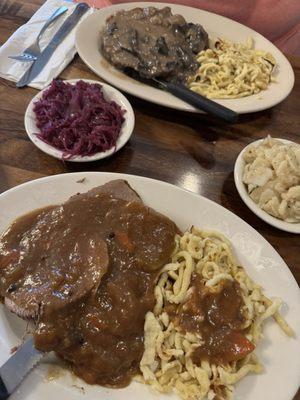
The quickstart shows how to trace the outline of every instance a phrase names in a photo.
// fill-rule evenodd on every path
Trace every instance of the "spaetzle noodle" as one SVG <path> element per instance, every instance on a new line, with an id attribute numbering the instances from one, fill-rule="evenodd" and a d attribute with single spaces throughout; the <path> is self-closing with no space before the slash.
<path id="1" fill-rule="evenodd" d="M 261 91 L 267 89 L 270 82 L 275 80 L 272 75 L 276 62 L 274 58 L 270 53 L 254 49 L 254 42 L 250 37 L 245 44 L 237 43 L 222 39 L 217 41 L 214 49 L 207 49 L 200 52 L 197 57 L 200 66 L 196 74 L 190 79 L 189 84 L 190 89 L 209 98 L 221 98 L 226 99 L 239 98 L 259 93 Z"/>
<path id="2" fill-rule="evenodd" d="M 239 265 L 234 257 L 229 240 L 221 234 L 215 231 L 206 231 L 192 227 L 190 231 L 186 232 L 181 236 L 176 235 L 176 247 L 170 263 L 164 266 L 159 275 L 155 289 L 156 304 L 153 311 L 147 313 L 144 328 L 144 352 L 140 365 L 143 381 L 162 393 L 170 392 L 174 389 L 183 400 L 222 399 L 232 399 L 233 385 L 250 373 L 261 373 L 263 368 L 253 351 L 240 360 L 221 365 L 215 364 L 203 359 L 198 366 L 192 360 L 193 351 L 203 344 L 202 336 L 197 333 L 183 331 L 179 325 L 174 322 L 168 313 L 167 304 L 181 305 L 189 298 L 191 291 L 191 274 L 199 274 L 208 290 L 216 291 L 223 280 L 233 280 L 239 283 L 244 304 L 243 311 L 245 317 L 244 326 L 247 338 L 257 345 L 262 333 L 262 323 L 268 318 L 273 317 L 287 336 L 293 336 L 293 331 L 279 313 L 281 299 L 269 299 L 264 295 L 261 287 L 252 281 L 243 268 Z"/>

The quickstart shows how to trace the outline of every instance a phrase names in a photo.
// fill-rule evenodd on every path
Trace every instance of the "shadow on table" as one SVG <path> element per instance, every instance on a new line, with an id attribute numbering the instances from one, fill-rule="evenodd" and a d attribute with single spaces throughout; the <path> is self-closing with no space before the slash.
<path id="1" fill-rule="evenodd" d="M 116 153 L 113 154 L 109 157 L 95 161 L 89 162 L 65 162 L 66 173 L 67 172 L 95 171 L 106 171 L 115 172 L 130 173 L 130 168 L 133 155 L 134 151 L 130 144 L 130 140 L 125 146 Z"/>
<path id="2" fill-rule="evenodd" d="M 0 164 L 0 174 L 1 178 L 0 183 L 0 193 L 4 192 L 5 190 L 9 189 L 9 184 L 6 173 L 3 167 Z"/>
<path id="3" fill-rule="evenodd" d="M 248 138 L 257 139 L 258 133 L 261 133 L 261 137 L 265 137 L 268 132 L 269 134 L 268 128 L 276 114 L 280 109 L 280 104 L 274 108 L 255 113 L 240 115 L 239 120 L 236 124 L 229 124 L 207 114 L 193 113 L 175 110 L 167 107 L 157 105 L 135 97 L 133 96 L 126 95 L 137 113 L 141 113 L 154 118 L 186 126 L 201 134 L 201 138 L 209 142 L 217 141 L 220 136 L 230 139 L 233 139 L 237 137 L 242 138 L 245 136 Z"/>
<path id="4" fill-rule="evenodd" d="M 202 143 L 195 143 L 191 144 L 183 141 L 180 141 L 181 145 L 184 150 L 203 168 L 207 170 L 213 169 L 216 163 L 215 157 L 214 152 L 215 154 L 215 147 L 212 143 L 208 148 L 206 145 L 205 149 L 201 144 Z"/>

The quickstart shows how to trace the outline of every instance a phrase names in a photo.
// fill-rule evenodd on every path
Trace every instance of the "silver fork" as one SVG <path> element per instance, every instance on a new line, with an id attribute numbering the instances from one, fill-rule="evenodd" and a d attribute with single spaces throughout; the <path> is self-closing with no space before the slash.
<path id="1" fill-rule="evenodd" d="M 31 62 L 36 60 L 41 51 L 40 50 L 39 42 L 43 34 L 48 27 L 58 18 L 68 10 L 68 7 L 64 6 L 61 6 L 53 13 L 43 26 L 38 35 L 34 43 L 24 50 L 22 54 L 15 56 L 9 56 L 10 59 L 13 59 L 18 61 L 27 62 Z"/>

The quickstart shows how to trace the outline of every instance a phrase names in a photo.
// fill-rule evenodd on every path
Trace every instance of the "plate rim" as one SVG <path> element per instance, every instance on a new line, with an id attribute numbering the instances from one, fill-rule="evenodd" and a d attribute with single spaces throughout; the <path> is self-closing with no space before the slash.
<path id="1" fill-rule="evenodd" d="M 145 7 L 149 6 L 164 7 L 177 7 L 186 9 L 191 11 L 204 13 L 207 16 L 211 15 L 229 23 L 236 25 L 248 30 L 250 35 L 255 35 L 267 42 L 269 46 L 274 47 L 276 52 L 279 52 L 282 61 L 290 71 L 288 75 L 290 79 L 289 85 L 280 97 L 276 97 L 276 101 L 269 101 L 270 104 L 265 106 L 256 101 L 255 97 L 266 91 L 244 97 L 245 98 L 253 96 L 253 100 L 251 110 L 247 105 L 241 110 L 236 108 L 232 105 L 228 104 L 225 99 L 213 99 L 218 103 L 230 108 L 240 114 L 247 114 L 257 112 L 271 108 L 284 101 L 291 92 L 295 83 L 295 75 L 292 67 L 289 61 L 279 48 L 263 35 L 251 28 L 241 23 L 227 17 L 215 13 L 189 6 L 178 4 L 141 1 L 143 2 L 129 2 L 111 5 L 107 7 L 97 10 L 79 23 L 76 29 L 75 36 L 75 47 L 81 59 L 95 74 L 111 84 L 128 93 L 136 97 L 155 104 L 177 110 L 188 112 L 204 114 L 204 112 L 195 108 L 179 99 L 175 99 L 180 103 L 170 104 L 166 104 L 165 100 L 160 100 L 159 94 L 161 90 L 156 88 L 158 94 L 153 98 L 136 91 L 135 84 L 133 88 L 127 83 L 133 80 L 107 62 L 113 70 L 125 77 L 125 84 L 120 84 L 119 80 L 115 84 L 115 76 L 108 80 L 106 75 L 99 71 L 99 69 L 94 67 L 92 62 L 86 59 L 81 48 L 78 43 L 82 27 L 89 23 L 87 21 L 94 19 L 96 15 L 107 14 L 109 9 L 112 13 L 125 7 Z M 139 82 L 143 88 L 147 88 L 148 86 Z M 237 101 L 240 99 L 231 99 Z M 173 97 L 170 93 L 168 95 Z"/>
<path id="2" fill-rule="evenodd" d="M 64 82 L 74 84 L 79 81 L 82 81 L 101 85 L 104 90 L 113 91 L 120 101 L 119 105 L 127 111 L 125 116 L 127 123 L 127 128 L 122 126 L 120 134 L 117 140 L 117 144 L 115 148 L 114 147 L 103 152 L 99 152 L 89 156 L 75 156 L 69 159 L 64 160 L 62 157 L 63 152 L 44 142 L 36 136 L 34 132 L 31 131 L 30 126 L 32 122 L 32 119 L 36 120 L 33 114 L 33 105 L 50 86 L 50 85 L 39 91 L 30 101 L 27 106 L 24 116 L 24 124 L 27 135 L 33 144 L 41 151 L 53 157 L 62 161 L 75 162 L 91 162 L 103 159 L 113 155 L 123 147 L 129 140 L 133 133 L 135 122 L 135 116 L 133 108 L 131 104 L 124 94 L 120 92 L 117 88 L 108 84 L 94 79 L 77 78 L 63 79 Z M 126 131 L 122 132 L 123 128 Z"/>
<path id="3" fill-rule="evenodd" d="M 251 199 L 247 191 L 242 179 L 245 163 L 243 159 L 243 155 L 249 147 L 251 145 L 257 145 L 266 139 L 264 138 L 253 141 L 246 146 L 241 151 L 236 159 L 234 167 L 234 180 L 236 188 L 240 196 L 244 203 L 255 215 L 268 224 L 280 230 L 291 233 L 296 234 L 300 234 L 300 223 L 290 223 L 279 219 L 274 217 L 263 210 Z M 272 137 L 272 138 L 288 144 L 298 144 L 295 142 L 282 138 Z"/>

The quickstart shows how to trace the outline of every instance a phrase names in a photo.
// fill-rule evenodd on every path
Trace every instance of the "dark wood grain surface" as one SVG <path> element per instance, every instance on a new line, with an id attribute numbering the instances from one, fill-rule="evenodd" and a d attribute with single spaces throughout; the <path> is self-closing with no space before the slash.
<path id="1" fill-rule="evenodd" d="M 153 178 L 169 182 L 204 196 L 222 205 L 242 218 L 256 229 L 272 244 L 287 263 L 299 285 L 300 282 L 300 239 L 298 235 L 286 233 L 268 225 L 253 214 L 244 204 L 240 198 L 234 185 L 233 174 L 234 163 L 239 152 L 249 143 L 270 134 L 274 137 L 278 137 L 300 142 L 300 58 L 290 58 L 295 74 L 295 86 L 289 97 L 279 105 L 267 111 L 242 116 L 236 125 L 227 125 L 205 116 L 185 113 L 162 107 L 128 96 L 135 112 L 136 123 L 133 135 L 128 144 L 119 152 L 111 158 L 91 163 L 64 163 L 43 153 L 29 141 L 24 128 L 24 113 L 29 102 L 38 91 L 31 88 L 17 89 L 14 83 L 0 79 L 0 192 L 24 182 L 44 176 L 75 171 L 108 171 L 134 174 Z M 12 33 L 32 15 L 41 4 L 42 0 L 0 0 L 0 44 L 4 43 Z M 84 78 L 99 79 L 85 65 L 77 55 L 73 62 L 62 74 L 62 78 Z M 300 400 L 299 391 L 294 400 Z"/>

